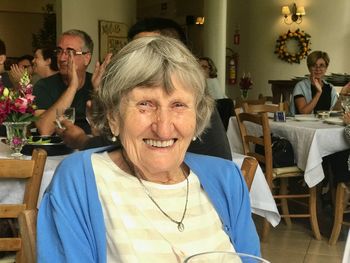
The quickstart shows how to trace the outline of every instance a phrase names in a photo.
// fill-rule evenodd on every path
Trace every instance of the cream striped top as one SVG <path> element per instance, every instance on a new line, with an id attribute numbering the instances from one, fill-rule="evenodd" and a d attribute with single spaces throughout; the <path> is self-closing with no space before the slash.
<path id="1" fill-rule="evenodd" d="M 92 163 L 97 185 L 99 196 L 102 206 L 107 234 L 107 262 L 142 262 L 163 263 L 182 262 L 186 257 L 200 252 L 217 250 L 226 251 L 235 251 L 227 235 L 222 229 L 222 224 L 213 206 L 205 193 L 201 188 L 197 177 L 192 171 L 189 176 L 189 190 L 188 205 L 184 220 L 184 232 L 179 232 L 177 224 L 169 220 L 155 205 L 146 194 L 144 189 L 137 178 L 123 171 L 110 159 L 108 153 L 92 154 Z M 143 181 L 152 196 L 165 213 L 177 221 L 180 221 L 184 210 L 187 188 L 186 180 L 178 184 L 166 185 Z"/>

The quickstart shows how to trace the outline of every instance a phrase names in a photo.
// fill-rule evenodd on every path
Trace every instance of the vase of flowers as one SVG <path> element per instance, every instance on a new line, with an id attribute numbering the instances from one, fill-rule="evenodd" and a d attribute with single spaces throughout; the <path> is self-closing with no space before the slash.
<path id="1" fill-rule="evenodd" d="M 249 72 L 246 76 L 244 72 L 243 75 L 240 80 L 239 84 L 241 91 L 241 96 L 243 100 L 246 100 L 248 97 L 248 92 L 252 87 L 253 83 L 251 79 L 250 73 Z"/>
<path id="2" fill-rule="evenodd" d="M 26 122 L 3 122 L 3 124 L 6 128 L 7 138 L 7 142 L 10 147 L 13 151 L 14 152 L 10 155 L 13 157 L 21 157 L 22 155 L 21 151 L 23 146 L 26 144 L 27 140 L 27 129 L 28 125 L 32 122 L 28 121 Z"/>
<path id="3" fill-rule="evenodd" d="M 18 157 L 22 156 L 21 152 L 22 148 L 27 141 L 27 128 L 30 123 L 36 119 L 34 112 L 36 108 L 34 100 L 32 85 L 30 82 L 29 76 L 26 71 L 20 80 L 19 86 L 10 90 L 4 86 L 0 77 L 0 124 L 3 124 L 6 128 L 7 138 L 7 142 L 13 151 L 12 157 Z"/>

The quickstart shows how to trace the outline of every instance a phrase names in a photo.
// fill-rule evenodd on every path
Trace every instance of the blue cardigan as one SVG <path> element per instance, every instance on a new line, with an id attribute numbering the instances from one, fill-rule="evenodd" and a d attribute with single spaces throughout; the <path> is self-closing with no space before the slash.
<path id="1" fill-rule="evenodd" d="M 98 194 L 91 161 L 91 155 L 97 149 L 93 149 L 72 154 L 64 159 L 57 168 L 54 176 L 42 199 L 39 211 L 37 225 L 37 242 L 38 262 L 106 262 L 106 233 L 103 214 Z M 251 214 L 249 193 L 238 167 L 232 162 L 219 158 L 208 156 L 186 153 L 185 162 L 198 177 L 204 190 L 208 195 L 221 219 L 225 230 L 237 252 L 260 256 L 260 243 Z"/>

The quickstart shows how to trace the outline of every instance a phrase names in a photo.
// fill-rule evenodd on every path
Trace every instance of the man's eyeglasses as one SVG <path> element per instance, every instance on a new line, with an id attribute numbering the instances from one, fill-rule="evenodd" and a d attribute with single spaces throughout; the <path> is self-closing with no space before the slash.
<path id="1" fill-rule="evenodd" d="M 310 67 L 313 69 L 319 69 L 323 70 L 327 68 L 328 67 L 324 64 L 319 64 L 321 65 L 314 65 Z"/>
<path id="2" fill-rule="evenodd" d="M 88 51 L 76 51 L 76 50 L 71 48 L 63 49 L 58 47 L 58 48 L 55 49 L 54 52 L 56 55 L 57 56 L 62 56 L 60 55 L 65 54 L 67 55 L 72 54 L 74 56 L 80 55 L 84 55 L 90 52 Z"/>

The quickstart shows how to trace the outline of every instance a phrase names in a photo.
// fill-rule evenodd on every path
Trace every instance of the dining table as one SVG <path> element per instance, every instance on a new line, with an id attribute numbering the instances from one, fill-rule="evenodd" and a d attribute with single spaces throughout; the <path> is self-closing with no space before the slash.
<path id="1" fill-rule="evenodd" d="M 304 180 L 309 187 L 313 187 L 322 181 L 325 177 L 322 165 L 323 157 L 327 156 L 336 152 L 342 151 L 350 148 L 350 144 L 346 140 L 344 134 L 344 125 L 339 117 L 333 117 L 326 119 L 322 119 L 318 118 L 313 115 L 297 115 L 293 117 L 287 117 L 285 122 L 274 121 L 272 118 L 269 118 L 270 129 L 272 134 L 288 139 L 291 143 L 293 147 L 295 160 L 297 166 L 304 171 Z M 227 133 L 230 146 L 232 152 L 243 154 L 243 149 L 241 137 L 236 118 L 235 116 L 230 118 Z M 262 135 L 261 127 L 252 123 L 247 123 L 247 130 L 257 136 Z"/>
<path id="2" fill-rule="evenodd" d="M 24 195 L 24 181 L 22 180 L 5 179 L 1 180 L 0 189 L 0 203 L 7 203 L 9 204 L 22 202 Z M 67 155 L 58 155 L 56 156 L 48 156 L 46 160 L 45 166 L 38 198 L 38 207 L 39 205 L 45 190 L 51 181 L 52 177 L 57 166 Z M 14 158 L 11 155 L 12 151 L 8 145 L 1 140 L 0 143 L 0 158 Z M 24 155 L 20 158 L 26 159 L 30 159 L 31 156 Z"/>
<path id="3" fill-rule="evenodd" d="M 281 218 L 274 200 L 260 166 L 258 166 L 250 191 L 250 199 L 252 212 L 266 218 L 274 227 L 279 223 Z M 6 180 L 0 184 L 0 203 L 18 203 L 22 202 L 24 191 L 24 182 L 22 181 Z M 46 188 L 50 183 L 57 166 L 67 155 L 60 155 L 56 156 L 48 156 L 46 162 L 39 194 L 38 203 L 38 208 Z M 0 141 L 0 158 L 10 158 L 11 151 L 8 145 Z M 237 153 L 233 155 L 233 161 L 240 167 L 243 161 L 246 156 Z M 23 158 L 31 159 L 31 156 L 23 156 Z"/>

